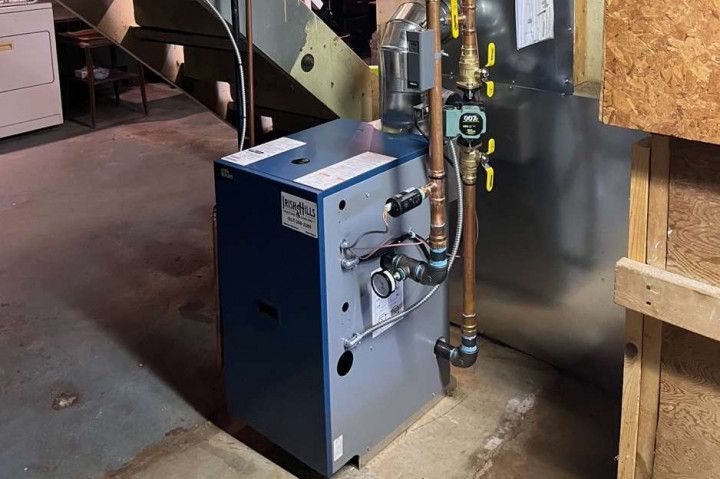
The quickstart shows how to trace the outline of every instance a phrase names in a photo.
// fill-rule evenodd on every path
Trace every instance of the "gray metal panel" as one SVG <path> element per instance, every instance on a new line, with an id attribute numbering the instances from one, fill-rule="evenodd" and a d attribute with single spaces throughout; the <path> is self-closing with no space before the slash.
<path id="1" fill-rule="evenodd" d="M 328 333 L 328 350 L 330 365 L 331 429 L 333 441 L 343 434 L 344 456 L 333 464 L 336 469 L 357 455 L 364 455 L 415 413 L 444 391 L 444 383 L 449 379 L 448 362 L 438 362 L 433 351 L 435 340 L 448 335 L 447 308 L 447 289 L 441 288 L 433 299 L 417 311 L 375 339 L 369 337 L 354 350 L 354 365 L 347 376 L 341 377 L 336 373 L 336 364 L 344 351 L 343 339 L 371 324 L 368 288 L 370 273 L 378 267 L 378 261 L 365 263 L 350 272 L 341 271 L 339 246 L 344 239 L 352 240 L 364 232 L 382 227 L 381 210 L 387 198 L 399 191 L 426 183 L 423 158 L 418 158 L 334 194 L 324 200 L 327 301 Z M 425 236 L 429 234 L 429 207 L 427 203 L 391 222 L 392 232 L 398 234 L 411 228 Z M 405 307 L 412 305 L 428 291 L 428 287 L 405 281 Z M 359 246 L 375 245 L 382 241 L 382 235 L 373 235 L 363 240 Z M 407 248 L 405 252 L 419 258 L 417 248 Z M 337 208 L 341 199 L 347 203 L 344 210 Z M 347 313 L 341 310 L 345 301 L 350 304 Z"/>
<path id="2" fill-rule="evenodd" d="M 555 38 L 525 48 L 517 51 L 515 20 L 515 2 L 511 0 L 478 0 L 477 5 L 477 26 L 481 60 L 484 65 L 487 42 L 495 42 L 497 49 L 497 64 L 492 70 L 492 79 L 499 83 L 515 84 L 524 87 L 568 93 L 572 91 L 574 3 L 572 0 L 555 0 Z M 444 45 L 448 55 L 443 64 L 444 72 L 451 77 L 457 74 L 460 42 L 451 40 Z"/>
<path id="3" fill-rule="evenodd" d="M 497 152 L 493 159 L 496 175 L 496 190 L 492 193 L 479 192 L 478 303 L 481 329 L 488 335 L 608 387 L 619 387 L 622 353 L 623 310 L 613 304 L 612 293 L 615 261 L 626 254 L 630 148 L 643 134 L 601 124 L 597 118 L 598 104 L 597 100 L 497 85 L 496 95 L 488 104 L 489 134 L 497 139 Z M 460 275 L 458 270 L 453 275 L 453 321 L 459 318 Z"/>

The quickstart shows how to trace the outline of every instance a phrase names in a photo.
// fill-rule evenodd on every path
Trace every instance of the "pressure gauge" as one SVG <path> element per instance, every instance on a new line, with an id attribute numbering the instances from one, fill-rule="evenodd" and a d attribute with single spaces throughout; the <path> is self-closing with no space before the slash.
<path id="1" fill-rule="evenodd" d="M 371 274 L 371 286 L 375 294 L 381 298 L 386 299 L 398 288 L 394 276 L 388 270 L 378 269 Z"/>

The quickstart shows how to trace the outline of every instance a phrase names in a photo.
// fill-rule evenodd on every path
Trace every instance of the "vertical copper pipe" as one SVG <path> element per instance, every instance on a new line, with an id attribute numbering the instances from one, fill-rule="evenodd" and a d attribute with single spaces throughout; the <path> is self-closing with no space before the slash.
<path id="1" fill-rule="evenodd" d="M 459 74 L 458 85 L 462 90 L 473 92 L 481 87 L 478 75 L 480 68 L 477 37 L 476 32 L 476 0 L 462 0 L 462 13 L 463 17 L 462 28 L 462 46 L 459 64 Z"/>
<path id="2" fill-rule="evenodd" d="M 476 287 L 476 248 L 477 232 L 476 191 L 477 172 L 479 165 L 479 153 L 476 146 L 463 149 L 461 169 L 463 173 L 463 185 L 465 200 L 464 204 L 463 247 L 463 294 L 462 329 L 463 337 L 475 339 L 477 332 Z M 462 32 L 462 47 L 460 63 L 460 77 L 458 86 L 465 91 L 466 98 L 473 98 L 476 90 L 481 86 L 478 76 L 480 68 L 476 27 L 476 0 L 462 0 L 463 27 Z"/>
<path id="3" fill-rule="evenodd" d="M 468 337 L 474 337 L 477 335 L 476 290 L 476 251 L 477 229 L 476 202 L 476 184 L 463 184 L 464 196 L 463 252 L 462 254 L 464 272 L 463 275 L 463 286 L 462 335 Z"/>
<path id="4" fill-rule="evenodd" d="M 249 137 L 249 143 L 250 147 L 255 146 L 256 142 L 255 120 L 254 81 L 254 46 L 253 23 L 253 0 L 246 0 L 246 29 L 247 51 L 247 68 L 248 112 L 247 117 Z"/>
<path id="5" fill-rule="evenodd" d="M 441 41 L 440 8 L 439 0 L 427 0 L 426 4 L 427 18 L 427 28 L 435 33 L 435 87 L 429 91 L 430 155 L 428 170 L 428 176 L 432 185 L 431 204 L 431 229 L 429 241 L 433 250 L 447 250 L 446 219 L 445 174 L 442 115 L 442 86 Z"/>
<path id="6" fill-rule="evenodd" d="M 462 5 L 463 21 L 462 26 L 463 24 L 462 32 L 463 30 L 462 43 L 463 47 L 468 48 L 475 48 L 477 51 L 476 22 L 476 0 L 463 0 Z"/>

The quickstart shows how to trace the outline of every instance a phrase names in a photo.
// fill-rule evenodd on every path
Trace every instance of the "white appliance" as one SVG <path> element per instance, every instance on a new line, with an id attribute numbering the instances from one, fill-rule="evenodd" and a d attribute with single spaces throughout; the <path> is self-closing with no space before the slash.
<path id="1" fill-rule="evenodd" d="M 63 121 L 52 3 L 41 2 L 23 5 L 0 6 L 0 138 L 61 124 Z"/>

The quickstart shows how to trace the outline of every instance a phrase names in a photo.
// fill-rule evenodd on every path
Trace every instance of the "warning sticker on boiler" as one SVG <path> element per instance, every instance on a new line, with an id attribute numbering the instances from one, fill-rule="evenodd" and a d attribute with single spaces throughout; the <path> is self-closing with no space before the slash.
<path id="1" fill-rule="evenodd" d="M 335 186 L 395 160 L 396 158 L 372 152 L 366 152 L 299 178 L 294 181 L 320 190 L 326 190 Z"/>
<path id="2" fill-rule="evenodd" d="M 283 192 L 281 192 L 281 211 L 282 223 L 284 226 L 306 235 L 316 238 L 318 237 L 317 228 L 318 223 L 317 210 L 317 204 L 311 201 Z"/>
<path id="3" fill-rule="evenodd" d="M 391 317 L 404 311 L 404 291 L 402 282 L 398 282 L 396 290 L 387 298 L 383 298 L 376 294 L 370 285 L 370 294 L 372 303 L 371 307 L 372 311 L 372 324 L 373 326 Z M 378 330 L 373 333 L 373 338 L 379 336 L 395 324 L 390 324 Z"/>
<path id="4" fill-rule="evenodd" d="M 242 166 L 246 166 L 276 155 L 304 146 L 304 142 L 299 141 L 285 137 L 283 137 L 264 144 L 259 146 L 253 147 L 223 158 L 225 160 Z"/>

